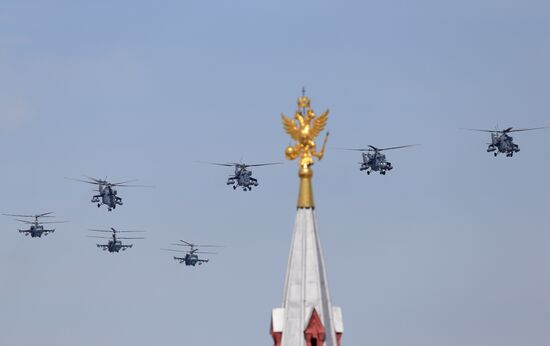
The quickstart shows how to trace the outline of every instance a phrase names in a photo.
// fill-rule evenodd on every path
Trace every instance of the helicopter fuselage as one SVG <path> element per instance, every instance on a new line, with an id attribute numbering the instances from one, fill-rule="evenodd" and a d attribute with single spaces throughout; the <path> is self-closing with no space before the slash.
<path id="1" fill-rule="evenodd" d="M 514 153 L 520 152 L 519 146 L 513 142 L 513 137 L 505 133 L 491 133 L 491 145 L 490 143 L 487 149 L 487 152 L 494 152 L 495 157 L 500 153 L 506 154 L 507 157 L 512 157 Z"/>
<path id="2" fill-rule="evenodd" d="M 44 229 L 44 226 L 39 224 L 34 224 L 36 225 L 31 225 L 28 230 L 19 230 L 20 233 L 24 233 L 26 237 L 27 236 L 29 235 L 33 238 L 39 238 L 43 235 L 48 235 L 48 233 L 52 233 L 56 230 L 54 229 L 50 230 Z"/>
<path id="3" fill-rule="evenodd" d="M 130 248 L 134 245 L 131 244 L 127 245 L 123 245 L 121 241 L 119 240 L 110 240 L 106 245 L 98 244 L 96 245 L 101 248 L 105 251 L 107 251 L 111 253 L 116 252 L 118 253 L 120 250 L 124 251 L 128 248 Z"/>
<path id="4" fill-rule="evenodd" d="M 208 259 L 199 259 L 198 255 L 194 254 L 189 254 L 189 253 L 184 256 L 186 257 L 180 257 L 174 256 L 174 259 L 178 260 L 180 263 L 184 263 L 187 266 L 192 266 L 201 265 L 209 261 Z"/>
<path id="5" fill-rule="evenodd" d="M 234 175 L 229 177 L 226 183 L 228 185 L 233 185 L 233 190 L 240 186 L 245 191 L 250 191 L 254 186 L 258 186 L 258 180 L 252 177 L 252 172 L 248 170 L 244 167 L 238 165 L 235 167 L 235 171 Z"/>
<path id="6" fill-rule="evenodd" d="M 380 174 L 385 175 L 387 171 L 393 170 L 392 164 L 386 160 L 385 154 L 375 151 L 362 152 L 362 160 L 361 164 L 360 171 L 366 170 L 368 175 L 373 171 L 380 172 Z"/>
<path id="7" fill-rule="evenodd" d="M 115 209 L 117 205 L 123 205 L 122 198 L 117 196 L 117 190 L 112 187 L 111 185 L 107 184 L 99 184 L 98 187 L 99 194 L 93 196 L 91 202 L 93 203 L 97 203 L 98 209 L 103 204 L 107 206 L 109 211 Z"/>

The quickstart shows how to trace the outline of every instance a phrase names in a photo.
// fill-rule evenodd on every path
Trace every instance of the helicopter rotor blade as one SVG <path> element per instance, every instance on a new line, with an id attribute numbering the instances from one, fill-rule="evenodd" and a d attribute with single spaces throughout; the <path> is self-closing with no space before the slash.
<path id="1" fill-rule="evenodd" d="M 483 132 L 492 133 L 501 132 L 503 131 L 495 130 L 488 130 L 482 129 L 466 128 L 459 128 L 462 130 L 476 131 Z"/>
<path id="2" fill-rule="evenodd" d="M 39 224 L 54 224 L 67 223 L 70 221 L 52 221 L 48 222 L 39 222 Z"/>
<path id="3" fill-rule="evenodd" d="M 128 180 L 120 182 L 115 183 L 111 183 L 111 185 L 121 185 L 132 182 L 136 182 L 138 180 L 136 179 L 131 179 L 133 180 Z"/>
<path id="4" fill-rule="evenodd" d="M 184 246 L 197 247 L 195 248 L 202 247 L 225 247 L 220 245 L 201 244 L 194 244 L 187 242 L 183 240 L 179 240 L 185 244 L 176 243 L 172 243 L 172 245 Z"/>
<path id="5" fill-rule="evenodd" d="M 93 238 L 108 239 L 112 239 L 109 237 L 95 236 L 89 235 L 87 237 Z"/>
<path id="6" fill-rule="evenodd" d="M 397 149 L 411 147 L 420 145 L 418 144 L 412 144 L 410 145 L 405 145 L 401 146 L 391 147 L 386 148 L 378 149 L 378 151 L 383 151 Z"/>
<path id="7" fill-rule="evenodd" d="M 95 185 L 99 185 L 101 183 L 97 182 L 84 180 L 75 178 L 65 177 L 65 179 L 70 180 L 86 183 Z"/>
<path id="8" fill-rule="evenodd" d="M 237 164 L 231 163 L 218 163 L 214 162 L 200 161 L 195 161 L 196 163 L 207 164 L 213 165 L 224 166 L 231 167 L 236 165 Z"/>
<path id="9" fill-rule="evenodd" d="M 34 217 L 34 215 L 29 215 L 13 214 L 7 214 L 3 213 L 2 215 L 6 216 L 21 217 Z"/>
<path id="10" fill-rule="evenodd" d="M 143 237 L 117 237 L 117 239 L 146 239 Z"/>
<path id="11" fill-rule="evenodd" d="M 504 133 L 515 132 L 528 131 L 542 129 L 546 129 L 550 128 L 550 127 L 546 126 L 544 127 L 527 128 L 515 129 L 512 127 L 502 130 L 486 130 L 482 129 L 464 128 L 460 128 L 463 130 L 467 130 L 484 132 L 493 133 Z"/>
<path id="12" fill-rule="evenodd" d="M 48 212 L 48 213 L 33 215 L 12 214 L 1 214 L 6 216 L 21 217 L 35 218 L 44 217 L 55 217 L 52 215 L 48 215 L 54 213 L 52 212 Z"/>
<path id="13" fill-rule="evenodd" d="M 35 222 L 27 221 L 29 220 L 14 219 L 14 220 L 28 224 L 35 224 Z"/>
<path id="14" fill-rule="evenodd" d="M 130 184 L 132 185 L 126 184 L 122 184 L 118 183 L 116 184 L 111 184 L 111 186 L 122 187 L 139 187 L 154 188 L 154 186 L 150 185 L 144 185 Z"/>
<path id="15" fill-rule="evenodd" d="M 170 251 L 183 253 L 187 253 L 189 251 L 180 250 L 170 249 L 164 248 L 162 248 L 159 250 Z"/>
<path id="16" fill-rule="evenodd" d="M 550 128 L 550 127 L 545 126 L 547 127 L 526 128 L 518 129 L 514 129 L 511 127 L 507 129 L 502 131 L 504 133 L 511 132 L 515 132 L 528 131 L 542 129 L 546 129 Z"/>
<path id="17" fill-rule="evenodd" d="M 53 215 L 49 215 L 53 213 L 54 212 L 47 212 L 45 213 L 39 214 L 34 216 L 35 218 L 46 217 L 53 217 Z"/>
<path id="18" fill-rule="evenodd" d="M 193 253 L 200 254 L 219 254 L 216 252 L 207 252 L 201 251 L 197 251 Z"/>
<path id="19" fill-rule="evenodd" d="M 253 164 L 242 164 L 243 166 L 248 167 L 256 167 L 272 165 L 276 165 L 283 164 L 283 162 L 273 162 L 269 163 Z"/>
<path id="20" fill-rule="evenodd" d="M 370 149 L 369 150 L 379 151 L 381 150 L 371 145 L 368 145 Z"/>
<path id="21" fill-rule="evenodd" d="M 329 148 L 331 149 L 338 150 L 355 151 L 360 151 L 362 152 L 371 150 L 372 149 L 364 148 L 350 148 L 334 147 Z"/>
<path id="22" fill-rule="evenodd" d="M 114 233 L 110 230 L 94 229 L 88 229 L 88 231 L 100 232 L 109 233 Z"/>

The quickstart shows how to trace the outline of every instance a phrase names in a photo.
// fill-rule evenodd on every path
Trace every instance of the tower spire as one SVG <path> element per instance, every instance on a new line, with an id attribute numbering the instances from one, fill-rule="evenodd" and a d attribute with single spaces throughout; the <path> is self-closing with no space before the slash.
<path id="1" fill-rule="evenodd" d="M 328 133 L 325 138 L 321 150 L 317 152 L 314 140 L 323 131 L 328 119 L 328 110 L 317 118 L 310 106 L 310 100 L 302 89 L 302 96 L 298 98 L 298 109 L 293 120 L 282 115 L 284 129 L 297 144 L 287 147 L 285 153 L 288 160 L 299 158 L 299 169 L 300 185 L 298 202 L 284 289 L 282 307 L 272 310 L 271 333 L 275 346 L 340 346 L 340 341 L 343 331 L 342 317 L 340 308 L 332 306 L 324 260 L 315 218 L 313 194 L 311 181 L 313 174 L 311 167 L 316 157 L 320 161 L 324 154 Z"/>

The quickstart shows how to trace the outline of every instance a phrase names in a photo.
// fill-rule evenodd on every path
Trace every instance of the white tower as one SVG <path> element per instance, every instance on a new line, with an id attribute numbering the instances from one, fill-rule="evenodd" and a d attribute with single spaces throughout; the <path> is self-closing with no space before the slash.
<path id="1" fill-rule="evenodd" d="M 287 147 L 286 154 L 288 159 L 300 158 L 300 190 L 284 289 L 282 308 L 273 309 L 271 321 L 271 333 L 275 346 L 340 346 L 340 340 L 343 333 L 342 313 L 339 307 L 333 307 L 331 303 L 324 260 L 315 217 L 311 180 L 313 173 L 310 168 L 313 163 L 313 156 L 322 160 L 327 137 L 320 152 L 316 152 L 314 139 L 322 132 L 328 118 L 328 110 L 317 118 L 310 106 L 310 99 L 303 95 L 298 100 L 298 110 L 295 115 L 298 125 L 292 120 L 283 116 L 283 122 L 285 129 L 297 143 L 294 147 Z"/>

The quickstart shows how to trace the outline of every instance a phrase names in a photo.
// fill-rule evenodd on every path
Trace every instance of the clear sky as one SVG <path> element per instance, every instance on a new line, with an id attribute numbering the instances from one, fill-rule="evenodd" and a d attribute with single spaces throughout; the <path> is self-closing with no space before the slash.
<path id="1" fill-rule="evenodd" d="M 0 345 L 186 345 L 270 345 L 269 326 L 271 309 L 280 306 L 295 210 L 298 183 L 296 162 L 254 170 L 261 186 L 251 192 L 234 191 L 224 183 L 231 169 L 195 164 L 195 160 L 260 162 L 281 160 L 289 138 L 283 131 L 279 114 L 292 115 L 302 86 L 306 87 L 317 114 L 330 107 L 330 146 L 348 146 L 422 144 L 418 147 L 387 153 L 395 169 L 384 177 L 358 172 L 359 153 L 328 151 L 324 160 L 314 166 L 316 209 L 327 265 L 333 303 L 342 307 L 345 326 L 343 345 L 432 346 L 546 346 L 550 344 L 550 216 L 548 212 L 550 131 L 521 132 L 514 136 L 522 151 L 512 158 L 495 157 L 485 152 L 488 135 L 458 130 L 462 127 L 550 126 L 550 3 L 541 0 L 409 1 L 33 1 L 0 1 L 0 131 L 2 195 L 0 213 L 34 213 L 50 211 L 71 223 L 58 225 L 56 233 L 40 239 L 25 238 L 16 231 L 20 225 L 7 216 L 0 219 Z M 120 189 L 125 205 L 110 213 L 91 204 L 91 186 L 63 179 L 84 174 L 116 180 L 134 179 L 155 189 Z M 178 239 L 226 245 L 206 266 L 191 268 L 175 263 L 161 248 Z M 112 227 L 149 231 L 126 253 L 108 254 L 97 248 L 85 229 Z"/>

